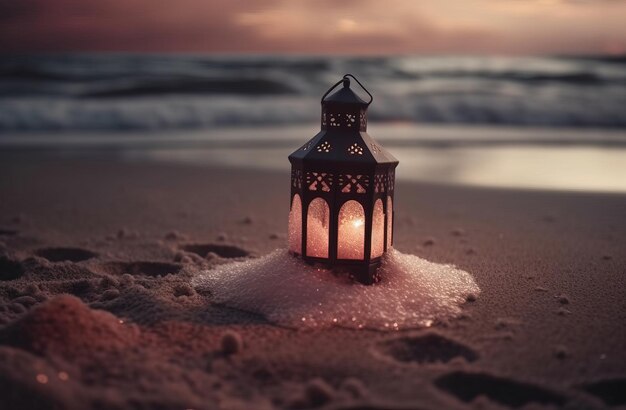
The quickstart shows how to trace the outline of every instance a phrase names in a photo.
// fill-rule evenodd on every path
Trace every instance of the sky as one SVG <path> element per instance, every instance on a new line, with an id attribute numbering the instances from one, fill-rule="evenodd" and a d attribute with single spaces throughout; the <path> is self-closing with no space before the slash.
<path id="1" fill-rule="evenodd" d="M 626 53 L 626 0 L 284 0 L 0 0 L 0 52 L 71 52 L 75 51 L 216 53 L 381 55 L 390 54 L 483 54 L 514 55 L 545 54 L 620 54 Z"/>

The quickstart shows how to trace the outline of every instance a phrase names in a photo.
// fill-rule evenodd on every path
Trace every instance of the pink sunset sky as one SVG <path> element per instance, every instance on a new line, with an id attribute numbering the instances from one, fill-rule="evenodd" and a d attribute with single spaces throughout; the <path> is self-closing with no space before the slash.
<path id="1" fill-rule="evenodd" d="M 229 53 L 372 54 L 619 54 L 626 52 L 626 0 L 287 0 L 0 0 L 0 52 L 52 52 L 85 51 Z"/>

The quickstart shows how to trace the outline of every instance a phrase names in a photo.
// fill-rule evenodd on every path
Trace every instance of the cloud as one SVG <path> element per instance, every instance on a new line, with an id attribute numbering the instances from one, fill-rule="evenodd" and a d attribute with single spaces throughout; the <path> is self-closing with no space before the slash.
<path id="1" fill-rule="evenodd" d="M 235 52 L 379 54 L 400 53 L 522 53 L 545 52 L 600 52 L 606 44 L 621 45 L 626 42 L 626 30 L 618 17 L 626 11 L 625 3 L 617 0 L 588 1 L 582 0 L 427 0 L 389 0 L 385 2 L 370 0 L 229 0 L 179 0 L 175 2 L 162 0 L 0 0 L 0 51 L 60 51 Z"/>
<path id="2" fill-rule="evenodd" d="M 483 43 L 491 41 L 493 33 L 478 26 L 470 25 L 457 25 L 453 27 L 445 27 L 427 16 L 423 12 L 408 1 L 402 1 L 402 6 L 388 11 L 378 2 L 369 2 L 365 1 L 360 3 L 361 7 L 333 7 L 331 12 L 325 9 L 319 10 L 319 2 L 292 2 L 284 7 L 257 11 L 253 13 L 241 13 L 236 16 L 235 22 L 243 27 L 252 28 L 260 38 L 272 43 L 274 48 L 281 51 L 294 51 L 320 53 L 326 52 L 351 53 L 406 53 L 423 51 L 436 52 L 444 47 L 461 49 L 469 45 L 466 40 L 471 39 L 479 49 Z"/>
<path id="3" fill-rule="evenodd" d="M 261 0 L 254 2 L 252 7 L 245 1 L 237 0 L 216 2 L 200 0 L 180 0 L 176 2 L 151 0 L 103 0 L 99 1 L 71 0 L 21 0 L 13 2 L 0 0 L 0 12 L 6 16 L 0 30 L 0 50 L 11 51 L 33 50 L 38 51 L 100 51 L 104 50 L 135 51 L 202 51 L 227 51 L 231 49 L 245 50 L 248 43 L 254 46 L 254 33 L 232 23 L 235 13 L 243 9 L 252 10 L 274 2 Z"/>

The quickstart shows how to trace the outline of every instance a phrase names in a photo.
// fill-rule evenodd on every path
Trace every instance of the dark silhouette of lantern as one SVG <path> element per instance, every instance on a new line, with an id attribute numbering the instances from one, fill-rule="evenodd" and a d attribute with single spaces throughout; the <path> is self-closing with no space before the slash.
<path id="1" fill-rule="evenodd" d="M 393 230 L 393 200 L 395 171 L 398 161 L 367 134 L 367 109 L 374 98 L 353 75 L 347 74 L 325 93 L 321 101 L 322 108 L 321 131 L 288 157 L 292 166 L 291 183 L 291 205 L 289 217 L 289 251 L 310 263 L 320 263 L 329 267 L 350 271 L 360 282 L 370 284 L 379 280 L 376 272 L 384 253 L 392 246 Z M 350 77 L 354 79 L 370 97 L 369 102 L 363 100 L 353 92 L 350 86 Z M 339 84 L 344 84 L 338 91 L 330 94 Z"/>

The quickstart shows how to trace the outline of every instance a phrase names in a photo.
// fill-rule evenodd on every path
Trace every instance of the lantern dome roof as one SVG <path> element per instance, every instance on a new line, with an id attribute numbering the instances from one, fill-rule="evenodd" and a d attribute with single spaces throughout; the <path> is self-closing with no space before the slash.
<path id="1" fill-rule="evenodd" d="M 332 94 L 327 96 L 323 99 L 322 103 L 324 103 L 358 104 L 364 106 L 368 106 L 369 104 L 358 96 L 350 87 L 350 82 L 346 79 L 342 88 Z"/>
<path id="2" fill-rule="evenodd" d="M 325 130 L 324 129 L 288 157 L 292 163 L 300 163 L 312 165 L 316 163 L 331 166 L 340 166 L 348 164 L 365 167 L 390 166 L 394 167 L 398 164 L 398 160 L 370 136 L 365 132 L 359 132 L 341 136 L 330 133 Z"/>
<path id="3" fill-rule="evenodd" d="M 343 79 L 330 88 L 322 98 L 322 130 L 305 144 L 289 156 L 290 163 L 308 166 L 320 166 L 341 169 L 355 167 L 368 172 L 380 168 L 395 167 L 399 161 L 371 137 L 367 134 L 367 108 L 374 98 L 353 75 L 347 73 Z M 369 102 L 363 101 L 350 87 L 350 81 L 349 77 L 353 78 L 371 98 Z M 343 87 L 332 94 L 329 93 L 343 82 Z"/>

